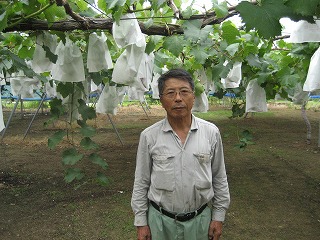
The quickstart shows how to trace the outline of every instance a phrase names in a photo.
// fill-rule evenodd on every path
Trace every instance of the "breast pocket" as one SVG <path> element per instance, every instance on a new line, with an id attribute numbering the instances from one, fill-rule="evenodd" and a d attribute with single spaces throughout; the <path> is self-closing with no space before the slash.
<path id="1" fill-rule="evenodd" d="M 154 185 L 156 189 L 169 191 L 173 191 L 174 189 L 174 156 L 167 154 L 169 155 L 155 155 L 151 158 L 153 158 L 153 168 L 152 175 L 153 185 Z"/>
<path id="2" fill-rule="evenodd" d="M 201 164 L 205 164 L 205 165 L 210 163 L 211 158 L 211 154 L 209 153 L 194 153 L 194 155 L 197 159 L 200 165 Z"/>
<path id="3" fill-rule="evenodd" d="M 196 159 L 196 188 L 200 190 L 206 189 L 210 189 L 212 185 L 211 181 L 212 176 L 211 169 L 211 161 L 212 155 L 209 153 L 194 153 L 194 155 Z"/>

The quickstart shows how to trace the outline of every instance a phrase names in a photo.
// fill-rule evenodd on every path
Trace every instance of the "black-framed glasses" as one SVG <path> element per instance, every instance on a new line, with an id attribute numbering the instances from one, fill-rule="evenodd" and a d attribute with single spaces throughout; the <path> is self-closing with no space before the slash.
<path id="1" fill-rule="evenodd" d="M 175 90 L 169 90 L 165 92 L 164 92 L 161 94 L 160 95 L 165 97 L 169 99 L 174 99 L 177 95 L 178 93 L 182 98 L 187 97 L 193 94 L 193 91 L 188 89 L 181 89 L 177 91 Z"/>

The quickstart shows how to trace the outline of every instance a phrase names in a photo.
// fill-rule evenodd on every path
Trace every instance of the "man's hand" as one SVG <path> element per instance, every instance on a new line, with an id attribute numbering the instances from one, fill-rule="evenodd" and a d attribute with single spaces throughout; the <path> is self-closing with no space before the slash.
<path id="1" fill-rule="evenodd" d="M 223 226 L 222 222 L 218 221 L 211 221 L 209 228 L 208 237 L 209 235 L 209 240 L 219 240 L 222 233 L 222 228 Z"/>
<path id="2" fill-rule="evenodd" d="M 150 229 L 148 225 L 144 226 L 138 226 L 137 228 L 137 232 L 138 240 L 151 240 L 151 233 Z"/>

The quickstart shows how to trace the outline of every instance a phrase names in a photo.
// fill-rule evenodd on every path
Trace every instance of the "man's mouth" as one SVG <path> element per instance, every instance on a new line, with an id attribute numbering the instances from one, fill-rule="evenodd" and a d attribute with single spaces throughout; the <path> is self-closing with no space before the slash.
<path id="1" fill-rule="evenodd" d="M 172 108 L 175 110 L 178 110 L 186 108 L 183 106 L 177 106 Z"/>

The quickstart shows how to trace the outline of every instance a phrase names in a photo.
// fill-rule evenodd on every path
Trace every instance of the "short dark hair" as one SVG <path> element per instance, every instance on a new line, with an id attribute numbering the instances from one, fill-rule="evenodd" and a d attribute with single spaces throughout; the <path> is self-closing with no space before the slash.
<path id="1" fill-rule="evenodd" d="M 189 83 L 192 90 L 193 92 L 194 90 L 194 81 L 190 73 L 183 69 L 171 69 L 160 76 L 158 80 L 158 89 L 160 94 L 164 93 L 163 92 L 164 86 L 165 81 L 171 78 L 174 78 L 185 81 Z"/>

